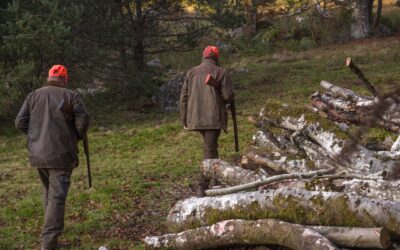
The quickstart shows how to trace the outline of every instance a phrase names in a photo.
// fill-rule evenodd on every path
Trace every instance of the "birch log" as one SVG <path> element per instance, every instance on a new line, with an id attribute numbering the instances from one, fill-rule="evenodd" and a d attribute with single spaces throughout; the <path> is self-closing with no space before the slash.
<path id="1" fill-rule="evenodd" d="M 304 116 L 297 119 L 290 117 L 284 117 L 279 120 L 269 120 L 264 117 L 264 123 L 283 128 L 294 131 L 300 130 L 311 139 L 322 147 L 331 158 L 341 160 L 346 159 L 347 161 L 345 165 L 350 173 L 358 174 L 371 175 L 369 174 L 380 175 L 387 179 L 396 179 L 400 178 L 400 166 L 399 162 L 390 160 L 386 161 L 377 158 L 375 153 L 360 145 L 356 145 L 351 151 L 343 151 L 346 144 L 352 142 L 342 140 L 336 137 L 334 133 L 325 131 L 316 124 L 307 125 L 304 119 Z"/>
<path id="2" fill-rule="evenodd" d="M 258 170 L 260 171 L 253 171 L 245 169 L 241 167 L 232 165 L 222 160 L 218 159 L 209 159 L 203 161 L 201 167 L 203 173 L 206 177 L 210 178 L 215 179 L 225 184 L 230 185 L 238 185 L 256 181 L 264 179 L 268 177 L 268 174 L 264 171 Z"/>
<path id="3" fill-rule="evenodd" d="M 371 248 L 385 249 L 389 248 L 391 244 L 390 235 L 386 229 L 382 228 L 370 228 L 348 227 L 340 227 L 318 226 L 309 226 L 309 228 L 319 233 L 330 240 L 333 243 L 338 246 L 343 247 Z"/>
<path id="4" fill-rule="evenodd" d="M 277 245 L 286 247 L 296 250 L 334 250 L 339 249 L 326 238 L 312 229 L 299 225 L 276 220 L 259 220 L 255 221 L 239 220 L 225 220 L 217 223 L 213 225 L 185 231 L 174 234 L 168 234 L 156 237 L 145 237 L 144 242 L 147 249 L 159 249 L 168 248 L 185 250 L 189 249 L 193 250 L 214 248 L 219 249 L 223 247 L 242 245 L 250 246 L 259 245 Z"/>
<path id="5" fill-rule="evenodd" d="M 307 225 L 346 226 L 371 227 L 385 227 L 391 234 L 400 235 L 400 203 L 391 201 L 370 199 L 356 195 L 352 195 L 344 193 L 308 191 L 296 189 L 283 189 L 258 191 L 243 193 L 238 193 L 217 197 L 191 198 L 180 201 L 172 208 L 167 218 L 167 226 L 171 232 L 175 232 L 213 224 L 223 220 L 234 219 L 281 219 L 289 222 Z"/>
<path id="6" fill-rule="evenodd" d="M 356 94 L 356 93 L 349 89 L 340 87 L 336 85 L 323 80 L 320 84 L 323 88 L 327 90 L 335 96 L 338 97 L 342 98 L 347 101 L 352 100 L 350 101 L 358 102 L 359 107 L 360 106 L 372 106 L 373 104 L 374 99 L 371 97 L 363 97 Z"/>

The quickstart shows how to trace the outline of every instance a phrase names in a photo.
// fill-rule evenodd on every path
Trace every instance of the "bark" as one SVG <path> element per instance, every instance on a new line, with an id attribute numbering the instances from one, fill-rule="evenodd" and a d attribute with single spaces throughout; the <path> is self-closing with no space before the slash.
<path id="1" fill-rule="evenodd" d="M 358 76 L 358 77 L 364 84 L 368 90 L 369 91 L 374 95 L 372 96 L 376 96 L 379 94 L 375 86 L 367 79 L 363 73 L 353 62 L 351 57 L 348 57 L 346 60 L 346 66 L 354 73 Z"/>
<path id="2" fill-rule="evenodd" d="M 168 234 L 156 237 L 145 237 L 144 242 L 147 249 L 159 249 L 163 248 L 182 249 L 182 250 L 191 249 L 195 250 L 198 249 L 217 248 L 240 245 L 254 246 L 255 245 L 277 245 L 286 247 L 296 250 L 302 250 L 306 249 L 313 250 L 332 250 L 339 249 L 326 238 L 312 229 L 297 224 L 293 224 L 277 220 L 259 220 L 255 221 L 241 220 L 225 220 L 217 223 L 213 225 L 185 231 L 180 233 L 172 234 Z M 331 231 L 330 235 L 335 235 Z"/>
<path id="3" fill-rule="evenodd" d="M 338 246 L 345 247 L 370 248 L 374 248 L 385 249 L 389 248 L 391 244 L 390 235 L 386 229 L 382 228 L 368 228 L 346 227 L 337 227 L 315 226 L 307 227 L 319 233 L 330 240 L 333 243 Z"/>
<path id="4" fill-rule="evenodd" d="M 232 165 L 226 162 L 219 159 L 207 159 L 209 160 L 204 160 L 201 166 L 202 171 L 205 176 L 212 179 L 215 179 L 222 183 L 229 185 L 238 185 L 256 181 L 267 178 L 268 174 L 264 171 L 260 170 L 261 171 L 253 171 L 245 169 L 241 167 Z"/>
<path id="5" fill-rule="evenodd" d="M 351 37 L 355 39 L 360 39 L 368 37 L 370 33 L 370 29 L 368 7 L 368 0 L 351 0 L 352 16 L 352 21 L 350 27 Z"/>
<path id="6" fill-rule="evenodd" d="M 267 178 L 232 187 L 218 189 L 206 190 L 206 195 L 209 196 L 225 195 L 242 191 L 255 188 L 261 186 L 270 184 L 276 182 L 292 179 L 303 179 L 310 178 L 315 176 L 328 174 L 334 172 L 335 168 L 328 168 L 330 169 L 325 169 L 301 173 L 285 174 L 272 176 Z"/>

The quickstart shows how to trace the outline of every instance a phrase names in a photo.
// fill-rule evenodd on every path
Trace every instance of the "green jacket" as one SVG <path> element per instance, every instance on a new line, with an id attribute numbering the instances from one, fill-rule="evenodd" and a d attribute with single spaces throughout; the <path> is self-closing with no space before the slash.
<path id="1" fill-rule="evenodd" d="M 227 129 L 228 116 L 226 106 L 234 97 L 234 88 L 228 72 L 217 64 L 213 59 L 208 58 L 204 58 L 201 64 L 189 70 L 186 75 L 186 79 L 183 85 L 180 98 L 180 107 L 181 119 L 184 126 L 191 130 L 222 129 L 226 131 Z M 220 89 L 207 85 L 204 82 L 207 74 L 211 74 L 212 77 L 218 81 L 220 85 Z"/>
<path id="2" fill-rule="evenodd" d="M 77 149 L 78 140 L 83 138 L 87 131 L 89 124 L 89 116 L 83 103 L 77 92 L 65 88 L 61 83 L 55 82 L 49 82 L 47 85 L 32 92 L 27 96 L 25 101 L 15 120 L 15 126 L 27 134 L 28 142 L 29 159 L 32 167 L 41 168 L 73 168 L 78 166 L 78 160 Z"/>

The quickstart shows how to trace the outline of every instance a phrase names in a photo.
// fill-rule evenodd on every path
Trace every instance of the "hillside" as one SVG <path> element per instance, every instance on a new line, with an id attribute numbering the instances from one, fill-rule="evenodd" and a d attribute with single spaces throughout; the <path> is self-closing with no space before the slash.
<path id="1" fill-rule="evenodd" d="M 176 201 L 192 195 L 201 157 L 201 143 L 199 134 L 184 131 L 181 126 L 177 114 L 164 114 L 154 108 L 149 111 L 139 111 L 115 104 L 106 107 L 107 95 L 94 97 L 89 106 L 95 120 L 89 135 L 91 146 L 93 189 L 87 189 L 86 171 L 82 151 L 80 155 L 81 165 L 74 173 L 67 205 L 65 233 L 62 238 L 63 242 L 69 244 L 70 249 L 94 249 L 103 245 L 111 249 L 141 249 L 139 240 L 146 235 L 163 233 L 164 221 L 169 210 Z M 366 93 L 358 80 L 344 65 L 345 58 L 350 55 L 372 82 L 382 89 L 387 86 L 400 83 L 400 36 L 390 38 L 364 40 L 341 45 L 326 46 L 301 52 L 282 51 L 274 54 L 251 56 L 223 54 L 223 65 L 233 71 L 233 79 L 237 89 L 237 102 L 241 148 L 252 145 L 251 137 L 256 130 L 247 120 L 247 116 L 256 112 L 267 103 L 286 103 L 296 115 L 307 112 L 303 107 L 309 102 L 308 96 L 319 89 L 319 81 L 325 80 Z M 24 136 L 10 129 L 0 134 L 0 223 L 0 249 L 38 249 L 37 236 L 40 232 L 43 219 L 40 194 L 40 185 L 36 172 L 29 167 Z M 220 142 L 220 154 L 222 159 L 233 162 L 234 156 L 232 132 L 222 135 Z M 370 132 L 367 140 L 383 139 L 389 134 L 377 129 Z M 198 62 L 192 60 L 191 65 Z"/>

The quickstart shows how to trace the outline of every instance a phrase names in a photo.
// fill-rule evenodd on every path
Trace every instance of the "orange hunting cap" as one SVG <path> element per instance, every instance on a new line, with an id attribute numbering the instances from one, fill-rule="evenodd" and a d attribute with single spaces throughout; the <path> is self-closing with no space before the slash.
<path id="1" fill-rule="evenodd" d="M 65 67 L 62 65 L 53 65 L 50 69 L 48 73 L 48 77 L 65 77 L 65 79 L 68 79 L 68 73 L 66 67 Z"/>
<path id="2" fill-rule="evenodd" d="M 216 59 L 220 58 L 219 57 L 219 51 L 217 47 L 215 46 L 207 46 L 203 52 L 203 58 L 207 58 L 212 57 Z"/>

